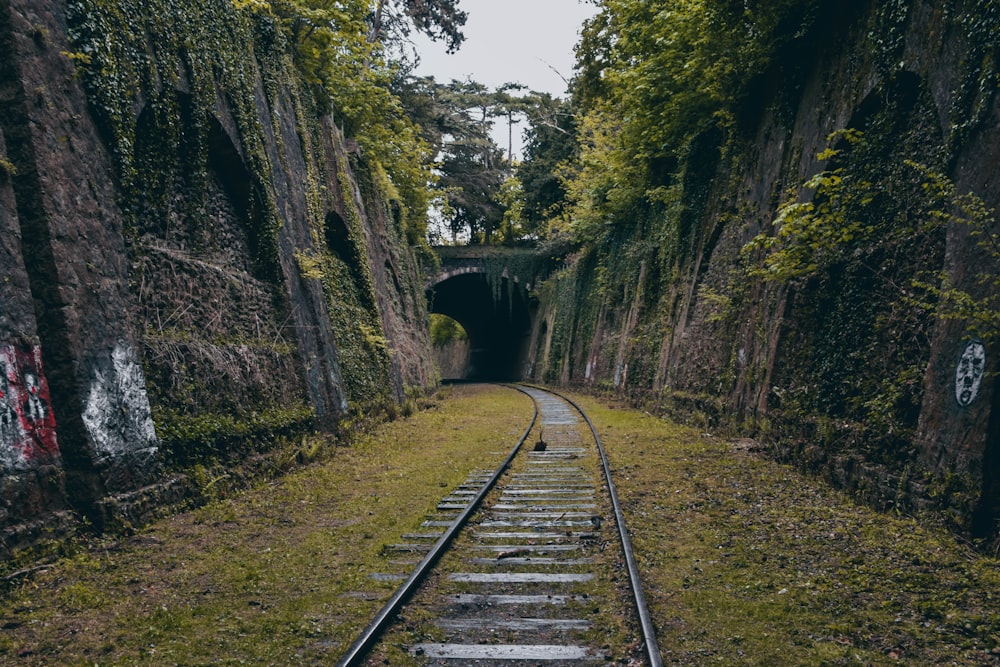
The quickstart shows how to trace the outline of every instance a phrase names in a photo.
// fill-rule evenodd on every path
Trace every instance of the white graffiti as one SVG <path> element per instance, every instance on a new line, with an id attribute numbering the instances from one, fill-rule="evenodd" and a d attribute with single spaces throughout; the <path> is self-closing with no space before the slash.
<path id="1" fill-rule="evenodd" d="M 100 359 L 95 363 L 83 418 L 84 423 L 98 454 L 113 457 L 141 450 L 155 450 L 157 441 L 142 370 L 134 351 L 129 345 L 119 343 L 111 353 L 109 358 Z"/>
<path id="2" fill-rule="evenodd" d="M 16 410 L 18 399 L 16 387 L 12 387 L 12 374 L 16 373 L 16 368 L 12 361 L 14 353 L 6 354 L 6 347 L 0 355 L 0 469 L 12 470 L 22 467 L 26 461 L 25 451 L 20 445 L 26 437 Z"/>
<path id="3" fill-rule="evenodd" d="M 40 388 L 37 376 L 33 373 L 25 371 L 24 376 L 24 382 L 27 393 L 26 406 L 26 417 L 36 422 L 41 422 L 45 420 L 46 416 L 46 410 L 40 396 Z"/>
<path id="4" fill-rule="evenodd" d="M 965 348 L 960 358 L 956 369 L 955 382 L 955 399 L 961 407 L 968 407 L 976 400 L 985 371 L 986 365 L 986 352 L 985 347 L 979 340 L 972 340 Z"/>

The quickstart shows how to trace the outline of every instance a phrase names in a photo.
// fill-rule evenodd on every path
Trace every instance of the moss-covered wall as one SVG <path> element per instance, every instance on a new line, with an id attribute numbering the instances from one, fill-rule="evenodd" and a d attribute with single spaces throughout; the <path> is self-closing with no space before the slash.
<path id="1" fill-rule="evenodd" d="M 99 527 L 113 521 L 135 521 L 182 496 L 191 466 L 239 464 L 272 446 L 275 437 L 335 426 L 347 412 L 363 415 L 389 407 L 435 382 L 418 261 L 397 218 L 394 190 L 378 166 L 361 156 L 328 116 L 319 113 L 297 77 L 279 26 L 268 14 L 225 0 L 81 0 L 33 2 L 14 0 L 0 8 L 0 45 L 10 57 L 3 58 L 0 184 L 0 225 L 7 230 L 2 250 L 11 256 L 0 343 L 12 349 L 8 379 L 26 388 L 25 371 L 43 380 L 40 397 L 56 425 L 37 418 L 15 438 L 0 438 L 0 471 L 5 489 L 0 526 L 30 542 L 42 527 L 65 508 L 88 517 Z M 27 464 L 25 437 L 40 454 Z"/>
<path id="2" fill-rule="evenodd" d="M 791 40 L 741 103 L 733 127 L 706 133 L 689 144 L 679 177 L 661 203 L 637 213 L 630 226 L 621 225 L 540 289 L 541 307 L 532 340 L 532 373 L 539 380 L 587 385 L 620 394 L 676 416 L 739 429 L 773 443 L 776 454 L 804 463 L 883 506 L 947 508 L 960 527 L 982 535 L 996 535 L 1000 495 L 994 482 L 1000 445 L 995 395 L 996 341 L 961 317 L 943 317 L 919 291 L 940 287 L 943 270 L 953 287 L 981 299 L 996 287 L 980 281 L 999 272 L 998 255 L 979 246 L 971 225 L 953 220 L 955 196 L 937 208 L 926 203 L 928 193 L 952 183 L 959 193 L 973 192 L 988 208 L 1000 204 L 997 182 L 1000 114 L 996 92 L 996 7 L 970 1 L 885 3 L 851 12 L 829 9 L 803 39 Z M 864 211 L 842 253 L 794 279 L 776 280 L 760 270 L 767 242 L 748 245 L 758 234 L 774 235 L 773 221 L 797 201 L 828 209 Z M 975 400 L 956 400 L 956 369 L 963 351 L 985 349 L 986 368 L 977 378 Z M 831 135 L 848 127 L 861 132 Z M 821 179 L 838 168 L 837 179 Z"/>

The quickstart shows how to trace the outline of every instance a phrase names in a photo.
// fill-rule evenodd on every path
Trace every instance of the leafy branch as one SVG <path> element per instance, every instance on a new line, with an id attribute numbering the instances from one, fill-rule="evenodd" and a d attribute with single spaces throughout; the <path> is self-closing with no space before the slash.
<path id="1" fill-rule="evenodd" d="M 995 214 L 976 194 L 960 192 L 947 176 L 914 160 L 902 161 L 904 187 L 890 179 L 880 183 L 859 174 L 857 166 L 841 166 L 813 175 L 779 207 L 772 231 L 759 234 L 743 247 L 743 255 L 760 258 L 749 274 L 768 281 L 792 282 L 815 276 L 837 264 L 852 261 L 862 262 L 880 248 L 952 228 L 965 229 L 981 251 L 981 261 L 973 285 L 957 286 L 948 272 L 916 273 L 909 283 L 894 284 L 907 303 L 936 312 L 939 317 L 965 321 L 974 334 L 988 341 L 1000 336 L 1000 235 L 995 230 Z M 855 129 L 845 129 L 831 134 L 830 143 L 840 140 L 841 148 L 829 148 L 818 155 L 819 159 L 835 162 L 847 161 L 847 151 L 864 146 L 865 136 Z"/>

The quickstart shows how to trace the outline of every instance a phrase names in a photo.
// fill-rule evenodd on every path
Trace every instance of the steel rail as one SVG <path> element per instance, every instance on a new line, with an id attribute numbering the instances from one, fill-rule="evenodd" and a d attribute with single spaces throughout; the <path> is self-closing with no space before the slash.
<path id="1" fill-rule="evenodd" d="M 485 497 L 508 468 L 533 429 L 538 417 L 538 406 L 534 398 L 520 387 L 513 385 L 505 385 L 530 397 L 534 407 L 534 413 L 528 426 L 505 460 L 462 512 L 445 531 L 409 577 L 398 589 L 358 637 L 338 663 L 336 667 L 355 667 L 366 654 L 438 560 L 453 539 L 480 505 Z"/>
<path id="2" fill-rule="evenodd" d="M 647 655 L 651 667 L 662 667 L 663 663 L 655 631 L 642 588 L 637 564 L 619 500 L 604 447 L 596 428 L 589 417 L 577 403 L 568 397 L 553 390 L 536 386 L 534 388 L 554 394 L 564 400 L 579 412 L 591 430 L 599 451 L 614 511 L 620 538 L 625 557 L 637 613 L 639 618 Z"/>

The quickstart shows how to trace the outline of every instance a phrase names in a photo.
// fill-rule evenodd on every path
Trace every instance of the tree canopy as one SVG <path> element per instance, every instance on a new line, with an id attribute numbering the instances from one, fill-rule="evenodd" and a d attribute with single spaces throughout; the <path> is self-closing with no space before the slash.
<path id="1" fill-rule="evenodd" d="M 472 80 L 439 83 L 431 77 L 402 77 L 397 83 L 397 91 L 412 120 L 435 155 L 437 180 L 434 189 L 438 204 L 438 212 L 452 239 L 479 244 L 513 243 L 542 232 L 541 216 L 536 220 L 529 215 L 528 202 L 538 199 L 536 191 L 543 176 L 537 171 L 553 166 L 558 159 L 550 157 L 547 167 L 541 160 L 531 172 L 532 182 L 526 189 L 520 181 L 520 165 L 512 162 L 510 143 L 505 149 L 497 145 L 491 133 L 494 122 L 507 122 L 510 142 L 516 120 L 527 119 L 532 128 L 549 125 L 566 134 L 556 123 L 560 102 L 545 94 L 535 93 L 516 83 L 507 83 L 494 90 Z M 532 150 L 540 156 L 548 150 L 549 140 L 541 140 L 542 135 L 556 130 L 538 130 L 538 146 Z M 535 202 L 531 211 L 540 210 L 549 205 Z M 568 123 L 568 115 L 564 114 L 557 122 Z"/>
<path id="2" fill-rule="evenodd" d="M 232 0 L 237 7 L 274 17 L 281 25 L 294 62 L 321 113 L 332 113 L 347 135 L 358 141 L 364 159 L 374 167 L 374 172 L 385 174 L 389 187 L 402 203 L 409 235 L 412 240 L 422 239 L 426 232 L 427 210 L 434 176 L 431 170 L 433 153 L 401 103 L 392 85 L 404 63 L 390 59 L 387 54 L 415 30 L 445 42 L 450 50 L 458 48 L 464 38 L 461 30 L 467 14 L 459 9 L 459 0 L 272 0 Z"/>
<path id="3" fill-rule="evenodd" d="M 581 240 L 594 239 L 613 225 L 635 219 L 636 207 L 663 204 L 672 198 L 669 188 L 675 183 L 694 139 L 714 131 L 724 136 L 732 127 L 742 101 L 754 79 L 766 70 L 779 46 L 800 37 L 810 24 L 820 0 L 735 1 L 723 0 L 599 0 L 599 13 L 584 25 L 577 51 L 577 74 L 571 91 L 579 112 L 580 157 L 563 173 L 572 222 L 567 224 Z"/>

